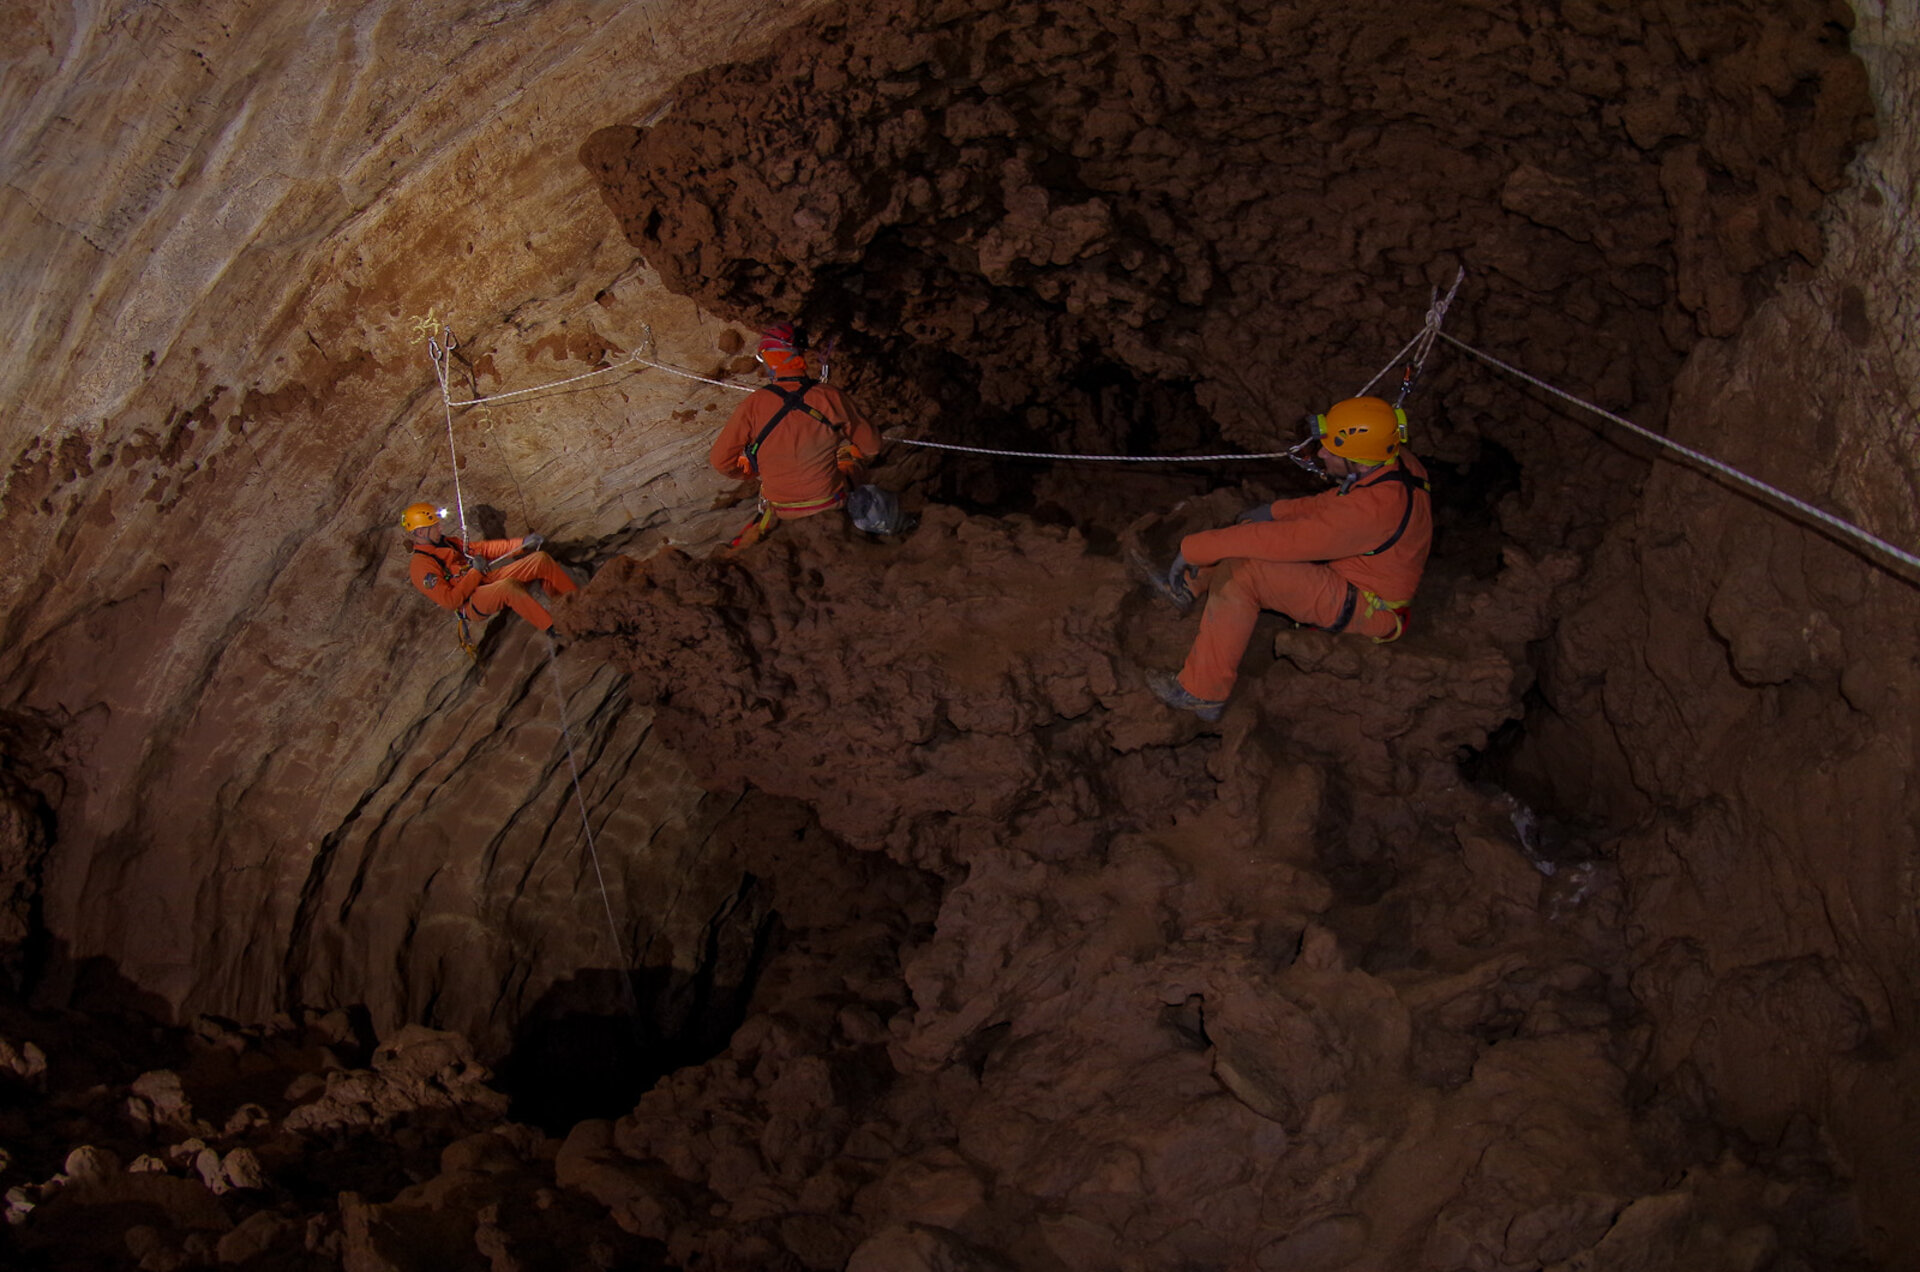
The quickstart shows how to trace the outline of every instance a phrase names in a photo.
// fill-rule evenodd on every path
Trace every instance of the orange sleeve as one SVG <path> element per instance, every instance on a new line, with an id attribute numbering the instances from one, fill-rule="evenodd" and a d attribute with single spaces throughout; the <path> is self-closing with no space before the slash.
<path id="1" fill-rule="evenodd" d="M 884 442 L 878 431 L 846 394 L 836 392 L 842 408 L 849 439 L 862 456 L 870 458 L 877 456 Z"/>
<path id="2" fill-rule="evenodd" d="M 755 421 L 755 403 L 760 394 L 757 390 L 747 396 L 734 411 L 713 442 L 709 455 L 710 465 L 723 476 L 736 479 L 749 475 L 741 466 L 746 447 L 751 440 Z"/>
<path id="3" fill-rule="evenodd" d="M 1231 558 L 1287 562 L 1328 562 L 1361 555 L 1379 547 L 1399 522 L 1406 489 L 1398 483 L 1385 483 L 1342 494 L 1331 491 L 1298 499 L 1278 501 L 1272 505 L 1273 521 L 1245 523 L 1189 535 L 1182 540 L 1181 552 L 1190 564 L 1203 567 Z"/>

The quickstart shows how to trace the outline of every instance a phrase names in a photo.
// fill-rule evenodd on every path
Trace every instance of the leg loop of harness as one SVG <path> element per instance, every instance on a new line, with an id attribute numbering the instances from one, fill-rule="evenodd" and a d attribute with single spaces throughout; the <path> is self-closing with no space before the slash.
<path id="1" fill-rule="evenodd" d="M 1345 597 L 1339 613 L 1331 623 L 1318 629 L 1331 633 L 1343 633 L 1352 621 L 1360 593 L 1354 584 L 1349 582 L 1346 588 Z"/>
<path id="2" fill-rule="evenodd" d="M 762 498 L 753 519 L 729 542 L 729 549 L 737 551 L 751 546 L 767 536 L 777 524 L 777 512 L 774 505 Z"/>
<path id="3" fill-rule="evenodd" d="M 1366 608 L 1362 616 L 1363 620 L 1376 612 L 1385 611 L 1393 617 L 1394 627 L 1390 634 L 1371 638 L 1377 644 L 1393 643 L 1404 635 L 1407 625 L 1407 616 L 1411 605 L 1411 601 L 1388 601 L 1369 591 L 1364 591 L 1360 594 L 1365 598 Z"/>

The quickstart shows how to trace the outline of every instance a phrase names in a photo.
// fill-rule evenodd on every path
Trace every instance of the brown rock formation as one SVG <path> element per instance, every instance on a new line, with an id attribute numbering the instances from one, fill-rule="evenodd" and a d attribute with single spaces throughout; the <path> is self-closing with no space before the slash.
<path id="1" fill-rule="evenodd" d="M 921 528 L 885 546 L 815 525 L 735 560 L 706 552 L 738 523 L 700 456 L 732 393 L 615 364 L 636 348 L 706 374 L 745 373 L 741 325 L 780 310 L 841 336 L 835 370 L 887 424 L 1028 450 L 1268 450 L 1297 415 L 1373 375 L 1461 262 L 1472 270 L 1449 330 L 1912 544 L 1910 398 L 1912 22 L 1868 11 L 1856 61 L 1839 5 L 1344 6 L 867 4 L 799 9 L 698 0 L 610 11 L 573 3 L 277 9 L 197 0 L 162 7 L 29 5 L 0 37 L 4 495 L 0 495 L 0 1183 L 10 1193 L 0 1261 L 148 1267 L 1549 1268 L 1903 1266 L 1912 1260 L 1912 829 L 1912 583 L 1443 353 L 1413 405 L 1442 486 L 1442 543 L 1412 637 L 1390 650 L 1294 631 L 1260 643 L 1220 730 L 1164 713 L 1140 687 L 1187 635 L 1121 575 L 1119 544 L 1231 516 L 1248 470 L 1110 473 L 894 456 Z M 464 516 L 491 532 L 542 529 L 592 582 L 557 664 L 523 626 L 498 625 L 470 665 L 401 578 L 393 510 L 458 478 Z M 566 390 L 443 409 L 423 353 L 432 332 L 458 336 L 452 387 L 464 398 L 600 370 Z M 1890 135 L 1849 166 L 1873 91 Z M 274 1026 L 164 1026 L 206 1010 Z"/>

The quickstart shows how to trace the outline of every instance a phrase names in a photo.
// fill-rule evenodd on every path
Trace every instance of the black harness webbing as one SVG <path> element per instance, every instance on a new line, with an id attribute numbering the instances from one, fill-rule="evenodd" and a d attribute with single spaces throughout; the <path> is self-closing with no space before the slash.
<path id="1" fill-rule="evenodd" d="M 415 546 L 410 550 L 416 555 L 424 556 L 434 563 L 450 585 L 469 570 L 475 568 L 470 560 L 467 563 L 467 568 L 456 572 L 455 568 L 434 552 L 426 548 Z"/>
<path id="2" fill-rule="evenodd" d="M 1404 485 L 1407 491 L 1407 499 L 1399 524 L 1390 536 L 1379 546 L 1361 555 L 1371 556 L 1382 553 L 1393 547 L 1403 536 L 1410 523 L 1416 491 L 1427 493 L 1430 497 L 1431 485 L 1427 480 L 1414 476 L 1404 465 L 1399 465 L 1378 480 L 1382 482 L 1392 482 Z M 1350 614 L 1352 599 L 1350 592 L 1348 610 Z"/>
<path id="3" fill-rule="evenodd" d="M 1334 621 L 1320 629 L 1332 633 L 1343 633 L 1351 621 L 1357 604 L 1358 592 L 1357 586 L 1350 582 L 1346 586 L 1345 596 L 1342 607 Z"/>
<path id="4" fill-rule="evenodd" d="M 808 414 L 837 434 L 842 433 L 842 429 L 822 412 L 805 402 L 805 394 L 819 382 L 808 378 L 797 380 L 798 389 L 785 389 L 778 381 L 761 386 L 781 398 L 782 404 L 753 441 L 746 446 L 743 452 L 753 475 L 758 476 L 757 451 L 781 421 L 790 413 L 797 410 Z"/>

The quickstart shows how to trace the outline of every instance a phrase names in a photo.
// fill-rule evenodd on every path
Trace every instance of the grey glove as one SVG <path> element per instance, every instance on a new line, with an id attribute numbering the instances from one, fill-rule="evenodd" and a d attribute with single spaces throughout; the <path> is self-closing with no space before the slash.
<path id="1" fill-rule="evenodd" d="M 1176 553 L 1166 578 L 1166 594 L 1183 613 L 1193 605 L 1194 597 L 1189 584 L 1189 578 L 1194 568 L 1187 561 L 1182 553 Z"/>
<path id="2" fill-rule="evenodd" d="M 1273 520 L 1271 503 L 1263 503 L 1247 510 L 1238 516 L 1237 521 L 1243 523 L 1271 522 Z"/>
<path id="3" fill-rule="evenodd" d="M 520 547 L 521 551 L 531 552 L 540 548 L 545 544 L 544 536 L 536 532 L 523 536 Z"/>

